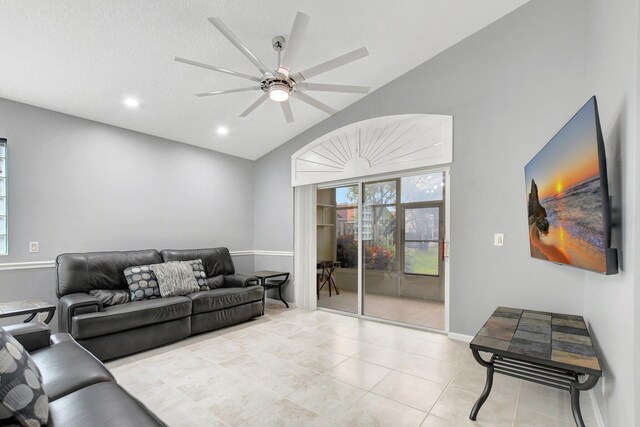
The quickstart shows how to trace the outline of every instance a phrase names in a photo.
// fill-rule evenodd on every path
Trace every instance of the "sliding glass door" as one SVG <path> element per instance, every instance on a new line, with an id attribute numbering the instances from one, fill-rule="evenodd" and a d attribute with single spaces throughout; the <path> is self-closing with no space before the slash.
<path id="1" fill-rule="evenodd" d="M 432 172 L 407 176 L 390 178 L 318 190 L 318 306 L 427 328 L 444 329 L 444 285 L 445 189 L 444 172 Z"/>

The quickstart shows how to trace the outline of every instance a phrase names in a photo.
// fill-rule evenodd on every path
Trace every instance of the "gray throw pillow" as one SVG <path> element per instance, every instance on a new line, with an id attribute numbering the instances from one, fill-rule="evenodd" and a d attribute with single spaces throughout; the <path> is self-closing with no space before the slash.
<path id="1" fill-rule="evenodd" d="M 0 425 L 19 425 L 33 427 L 47 425 L 49 416 L 49 400 L 43 388 L 42 375 L 30 356 L 12 335 L 0 328 Z"/>
<path id="2" fill-rule="evenodd" d="M 157 279 L 162 298 L 181 295 L 185 295 L 201 290 L 195 277 L 192 266 L 188 261 L 173 261 L 160 264 L 153 264 L 151 267 Z"/>
<path id="3" fill-rule="evenodd" d="M 116 290 L 90 290 L 89 293 L 92 297 L 93 296 L 102 302 L 104 306 L 110 306 L 127 303 L 131 302 L 131 295 L 130 291 L 122 289 Z"/>
<path id="4" fill-rule="evenodd" d="M 124 270 L 124 274 L 128 284 L 131 295 L 131 301 L 139 301 L 157 298 L 161 297 L 157 279 L 154 273 L 149 265 L 144 265 L 142 266 L 132 266 Z"/>

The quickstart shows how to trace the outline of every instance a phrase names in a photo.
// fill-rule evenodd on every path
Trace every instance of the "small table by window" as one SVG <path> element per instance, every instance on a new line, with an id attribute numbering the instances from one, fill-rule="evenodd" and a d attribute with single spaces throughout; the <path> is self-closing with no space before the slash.
<path id="1" fill-rule="evenodd" d="M 471 342 L 470 347 L 476 361 L 487 369 L 487 378 L 484 390 L 472 409 L 470 419 L 475 420 L 480 409 L 488 397 L 492 387 L 494 372 L 568 391 L 571 396 L 572 413 L 577 426 L 584 427 L 580 406 L 580 391 L 585 391 L 594 387 L 602 375 L 601 367 L 586 325 L 582 316 L 543 312 L 503 307 L 498 307 Z M 489 361 L 480 356 L 479 351 L 493 353 Z M 578 379 L 581 375 L 587 376 L 583 382 Z"/>
<path id="2" fill-rule="evenodd" d="M 30 315 L 24 322 L 25 323 L 32 321 L 38 313 L 48 313 L 44 322 L 47 324 L 51 321 L 55 312 L 56 306 L 46 301 L 38 298 L 31 299 L 13 302 L 0 303 L 0 318 L 24 315 Z"/>
<path id="3" fill-rule="evenodd" d="M 266 291 L 269 289 L 276 288 L 278 289 L 279 299 L 284 303 L 287 308 L 289 308 L 288 303 L 283 299 L 282 294 L 282 286 L 288 282 L 290 272 L 270 271 L 257 271 L 250 273 L 246 273 L 246 275 L 253 276 L 259 279 L 260 286 L 263 286 L 265 293 L 263 297 L 263 315 L 265 305 Z M 279 280 L 266 281 L 268 279 L 275 279 L 278 278 Z"/>

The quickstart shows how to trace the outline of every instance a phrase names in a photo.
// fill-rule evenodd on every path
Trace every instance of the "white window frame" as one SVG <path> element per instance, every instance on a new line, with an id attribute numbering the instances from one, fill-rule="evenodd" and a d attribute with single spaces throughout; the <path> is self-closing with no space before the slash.
<path id="1" fill-rule="evenodd" d="M 4 205 L 4 211 L 0 211 L 0 217 L 4 222 L 4 229 L 0 229 L 0 237 L 3 237 L 4 244 L 0 243 L 0 256 L 4 256 L 8 255 L 8 216 L 7 193 L 7 181 L 8 177 L 7 170 L 7 140 L 3 138 L 0 138 L 0 206 Z"/>

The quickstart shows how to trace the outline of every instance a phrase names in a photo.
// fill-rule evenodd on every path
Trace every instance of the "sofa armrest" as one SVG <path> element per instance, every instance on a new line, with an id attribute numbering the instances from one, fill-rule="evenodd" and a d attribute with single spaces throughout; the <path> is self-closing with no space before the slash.
<path id="1" fill-rule="evenodd" d="M 75 315 L 102 311 L 103 305 L 100 300 L 88 294 L 82 293 L 72 293 L 59 298 L 59 310 L 58 314 L 59 318 L 59 328 L 61 332 L 71 332 L 71 320 Z"/>
<path id="2" fill-rule="evenodd" d="M 224 276 L 224 283 L 223 287 L 229 288 L 232 287 L 245 287 L 249 286 L 258 285 L 258 279 L 254 276 L 239 274 L 228 275 Z"/>
<path id="3" fill-rule="evenodd" d="M 51 331 L 47 325 L 41 322 L 30 322 L 28 323 L 24 323 L 6 326 L 2 328 L 10 334 L 29 352 L 50 346 L 50 341 Z"/>

